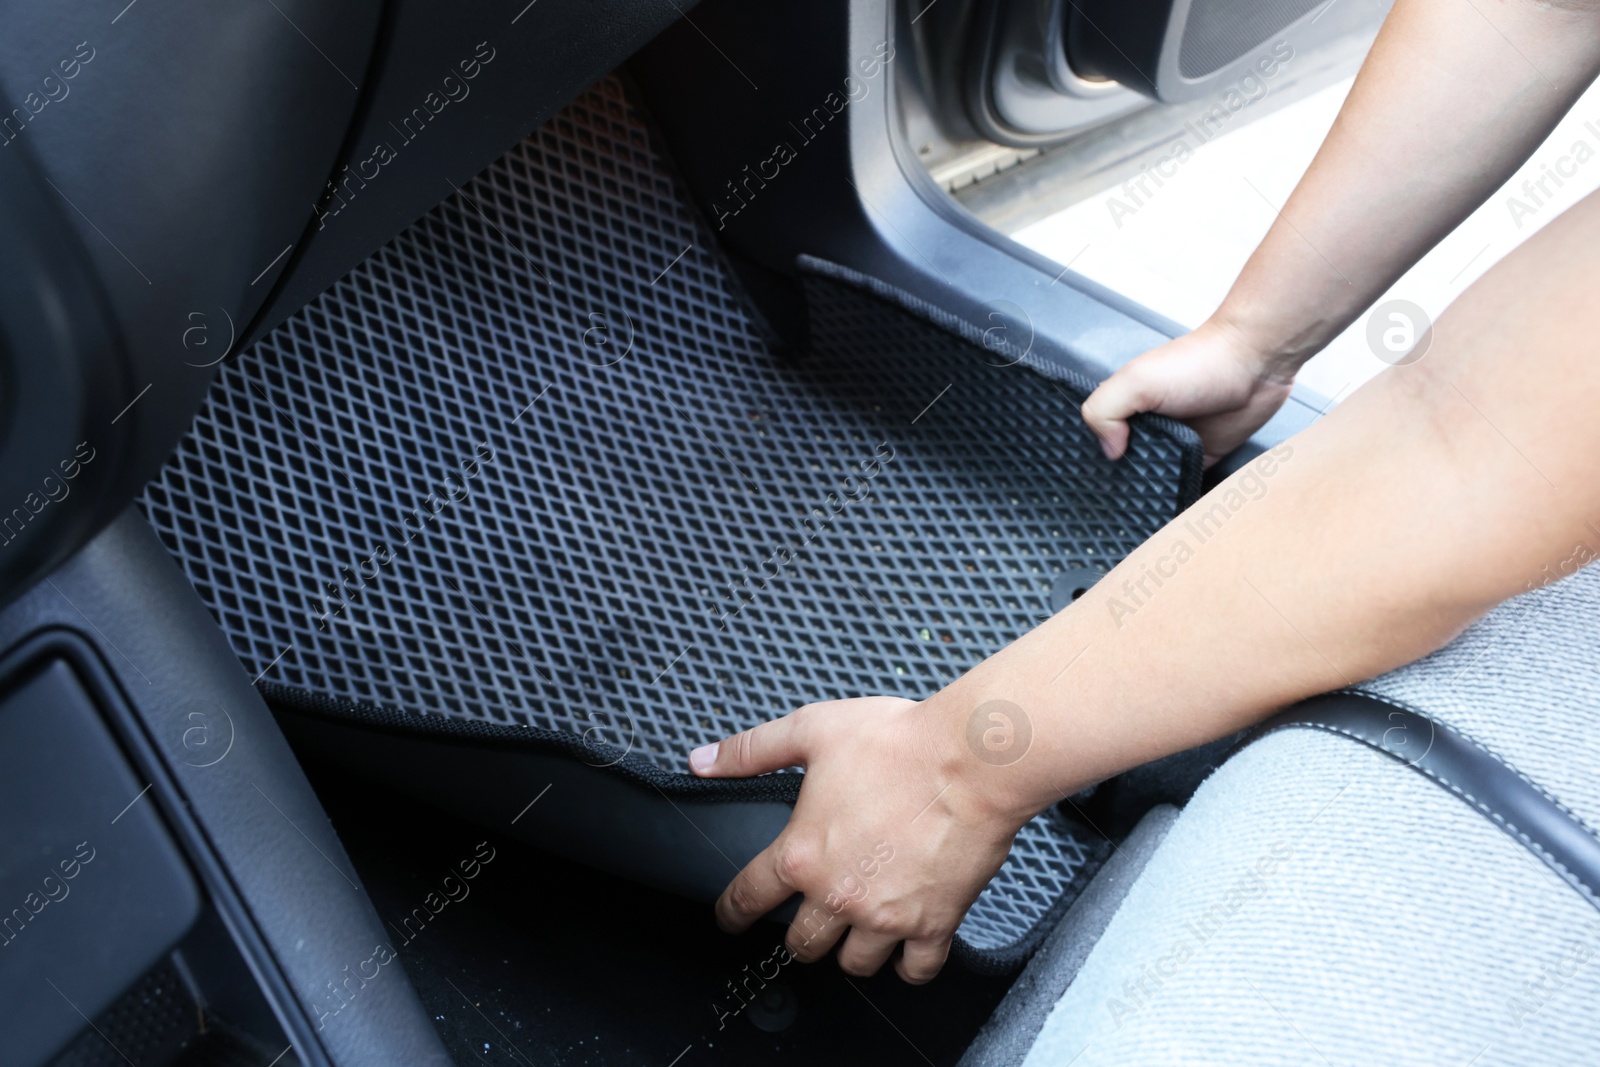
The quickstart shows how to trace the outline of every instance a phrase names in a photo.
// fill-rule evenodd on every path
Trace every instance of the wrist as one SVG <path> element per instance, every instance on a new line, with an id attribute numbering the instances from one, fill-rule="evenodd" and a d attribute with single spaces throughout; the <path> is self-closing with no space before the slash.
<path id="1" fill-rule="evenodd" d="M 943 788 L 948 789 L 948 805 L 984 821 L 1008 823 L 1018 828 L 1058 798 L 1056 792 L 1035 782 L 1042 760 L 1037 732 L 1041 723 L 1020 704 L 971 683 L 968 675 L 916 706 L 931 752 L 930 757 Z"/>
<path id="2" fill-rule="evenodd" d="M 1230 296 L 1197 331 L 1212 335 L 1232 353 L 1255 380 L 1285 385 L 1291 384 L 1301 366 L 1324 347 L 1337 333 L 1324 318 L 1318 317 L 1310 321 L 1287 319 L 1280 312 L 1252 306 L 1250 302 Z"/>

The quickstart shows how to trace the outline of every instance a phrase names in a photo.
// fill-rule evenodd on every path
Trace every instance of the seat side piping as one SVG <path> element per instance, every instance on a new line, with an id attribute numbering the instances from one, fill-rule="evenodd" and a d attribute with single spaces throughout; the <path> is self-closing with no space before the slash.
<path id="1" fill-rule="evenodd" d="M 1370 693 L 1343 691 L 1309 699 L 1284 711 L 1262 725 L 1245 740 L 1244 745 L 1284 729 L 1311 728 L 1352 738 L 1388 755 L 1425 776 L 1479 812 L 1530 851 L 1600 910 L 1600 837 L 1558 799 L 1481 744 L 1414 709 Z"/>

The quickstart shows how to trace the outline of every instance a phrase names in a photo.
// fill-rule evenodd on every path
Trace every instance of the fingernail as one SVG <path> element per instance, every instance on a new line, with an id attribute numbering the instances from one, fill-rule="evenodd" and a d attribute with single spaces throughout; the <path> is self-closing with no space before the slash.
<path id="1" fill-rule="evenodd" d="M 720 743 L 714 743 L 694 749 L 690 754 L 689 759 L 691 768 L 694 772 L 702 774 L 709 771 L 714 765 Z"/>

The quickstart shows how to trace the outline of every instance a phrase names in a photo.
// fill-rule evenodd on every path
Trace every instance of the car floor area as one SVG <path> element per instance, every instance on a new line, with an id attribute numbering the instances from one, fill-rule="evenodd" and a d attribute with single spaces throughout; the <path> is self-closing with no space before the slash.
<path id="1" fill-rule="evenodd" d="M 1180 510 L 1198 491 L 1200 454 L 1192 431 L 1156 419 L 1141 427 L 1130 457 L 1109 463 L 1074 409 L 1089 387 L 1064 363 L 991 359 L 976 328 L 851 269 L 804 257 L 795 269 L 810 328 L 804 353 L 774 348 L 623 77 L 606 78 L 223 372 L 189 437 L 144 496 L 145 511 L 271 707 L 343 734 L 324 755 L 466 818 L 491 820 L 540 743 L 573 763 L 573 744 L 611 746 L 598 766 L 725 798 L 736 784 L 686 778 L 684 754 L 817 699 L 934 693 L 1053 613 L 1053 591 L 1096 579 Z M 1070 819 L 1040 816 L 1024 826 L 1007 861 L 962 921 L 960 950 L 1017 960 L 1107 857 L 1101 837 Z M 684 838 L 653 858 L 665 835 L 573 793 L 561 791 L 507 834 L 570 857 L 612 852 L 611 870 L 669 887 L 668 864 L 709 878 L 702 897 L 755 852 L 754 836 L 734 846 L 653 798 L 654 813 Z M 442 747 L 463 731 L 485 742 L 471 760 L 453 747 L 448 775 Z M 403 740 L 419 765 L 374 754 Z M 600 833 L 576 827 L 587 816 L 616 819 Z"/>
<path id="2" fill-rule="evenodd" d="M 1010 978 L 976 975 L 953 964 L 927 987 L 907 987 L 888 969 L 871 979 L 848 978 L 830 958 L 814 965 L 775 962 L 783 928 L 767 923 L 740 937 L 718 931 L 709 906 L 677 899 L 557 858 L 325 766 L 310 764 L 306 769 L 389 933 L 400 963 L 457 1064 L 695 1067 L 750 1063 L 839 1064 L 954 1064 L 1009 987 Z M 337 1026 L 340 1013 L 361 1011 L 359 984 L 344 1000 L 327 993 L 325 1026 Z"/>

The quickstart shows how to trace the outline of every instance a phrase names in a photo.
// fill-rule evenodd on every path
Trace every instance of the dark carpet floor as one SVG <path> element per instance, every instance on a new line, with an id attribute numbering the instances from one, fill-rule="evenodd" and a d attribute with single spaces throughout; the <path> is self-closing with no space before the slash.
<path id="1" fill-rule="evenodd" d="M 869 981 L 846 977 L 831 959 L 812 965 L 770 963 L 783 929 L 768 923 L 738 938 L 718 931 L 708 906 L 668 897 L 520 845 L 326 767 L 311 765 L 307 770 L 392 936 L 403 964 L 457 1064 L 689 1067 L 761 1063 L 852 1065 L 953 1065 L 1007 988 L 1008 979 L 980 977 L 953 967 L 928 986 L 909 988 L 887 970 Z M 462 860 L 477 877 L 461 878 Z"/>

